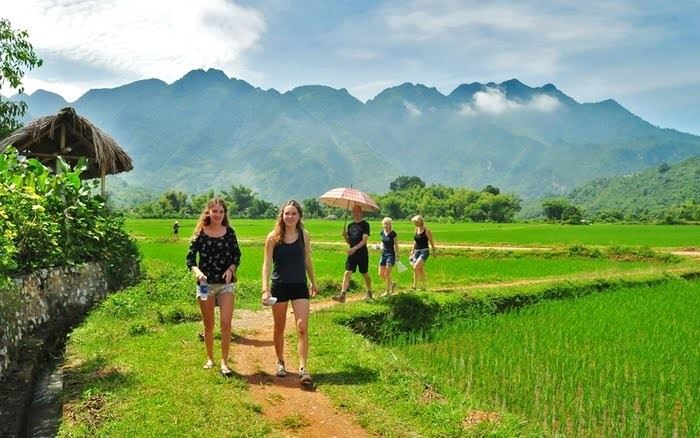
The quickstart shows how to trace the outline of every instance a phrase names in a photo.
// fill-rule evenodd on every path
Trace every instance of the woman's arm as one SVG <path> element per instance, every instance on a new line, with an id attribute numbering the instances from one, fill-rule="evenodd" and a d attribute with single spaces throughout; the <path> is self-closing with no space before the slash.
<path id="1" fill-rule="evenodd" d="M 194 274 L 198 282 L 203 279 L 206 280 L 206 276 L 202 273 L 197 264 L 197 253 L 200 252 L 200 247 L 199 236 L 191 240 L 188 252 L 186 256 L 186 263 L 189 270 Z"/>
<path id="2" fill-rule="evenodd" d="M 394 238 L 394 250 L 396 259 L 398 262 L 399 256 L 399 243 L 397 235 L 395 235 Z"/>
<path id="3" fill-rule="evenodd" d="M 270 279 L 272 267 L 272 256 L 274 249 L 274 245 L 276 244 L 273 231 L 267 235 L 265 243 L 264 251 L 264 255 L 262 269 L 262 300 L 265 300 L 271 296 L 270 287 Z"/>
<path id="4" fill-rule="evenodd" d="M 226 270 L 223 275 L 226 284 L 227 283 L 236 282 L 237 278 L 236 275 L 237 269 L 240 264 L 241 258 L 241 253 L 240 249 L 235 232 L 232 228 L 229 228 L 231 235 L 231 243 L 230 264 Z"/>
<path id="5" fill-rule="evenodd" d="M 426 235 L 428 238 L 432 251 L 435 252 L 436 250 L 435 245 L 433 239 L 432 232 L 428 229 L 426 227 Z"/>
<path id="6" fill-rule="evenodd" d="M 304 251 L 306 272 L 309 280 L 311 284 L 310 291 L 310 296 L 314 296 L 318 293 L 317 289 L 314 271 L 312 261 L 311 255 L 310 240 L 310 236 L 308 232 L 304 229 Z"/>

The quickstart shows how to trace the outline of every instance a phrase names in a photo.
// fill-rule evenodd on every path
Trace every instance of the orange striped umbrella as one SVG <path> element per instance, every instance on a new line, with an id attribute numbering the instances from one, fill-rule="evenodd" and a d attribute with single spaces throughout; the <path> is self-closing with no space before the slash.
<path id="1" fill-rule="evenodd" d="M 319 197 L 319 200 L 326 205 L 339 208 L 346 210 L 351 210 L 356 206 L 360 206 L 363 211 L 379 211 L 379 207 L 375 201 L 366 193 L 353 188 L 335 188 L 328 191 Z"/>

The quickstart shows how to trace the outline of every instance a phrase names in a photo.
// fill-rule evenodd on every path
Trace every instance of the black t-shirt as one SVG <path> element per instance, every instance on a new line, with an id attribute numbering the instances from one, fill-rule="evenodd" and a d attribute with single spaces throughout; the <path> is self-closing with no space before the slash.
<path id="1" fill-rule="evenodd" d="M 351 247 L 356 245 L 361 242 L 364 234 L 369 236 L 370 232 L 370 227 L 369 223 L 364 220 L 358 222 L 353 222 L 349 224 L 347 228 L 347 232 L 349 243 Z"/>

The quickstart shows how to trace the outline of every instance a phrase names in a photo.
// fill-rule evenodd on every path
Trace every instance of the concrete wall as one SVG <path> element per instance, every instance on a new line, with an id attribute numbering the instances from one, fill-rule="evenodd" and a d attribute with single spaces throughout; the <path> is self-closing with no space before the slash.
<path id="1" fill-rule="evenodd" d="M 89 263 L 76 267 L 67 267 L 44 269 L 23 277 L 15 279 L 14 286 L 0 290 L 0 381 L 9 369 L 18 359 L 22 340 L 40 326 L 51 326 L 53 320 L 79 319 L 92 305 L 106 296 L 108 292 L 107 282 L 101 266 L 96 263 Z"/>

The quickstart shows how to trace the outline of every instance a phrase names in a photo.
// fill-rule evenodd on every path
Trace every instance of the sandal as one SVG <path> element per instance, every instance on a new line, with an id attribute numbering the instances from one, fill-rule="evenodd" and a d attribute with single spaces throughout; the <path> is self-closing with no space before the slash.
<path id="1" fill-rule="evenodd" d="M 234 375 L 233 371 L 229 368 L 227 367 L 225 368 L 221 368 L 220 373 L 223 377 L 228 378 Z"/>
<path id="2" fill-rule="evenodd" d="M 209 369 L 213 368 L 214 364 L 215 363 L 211 360 L 206 360 L 208 361 L 204 364 L 203 369 Z"/>

